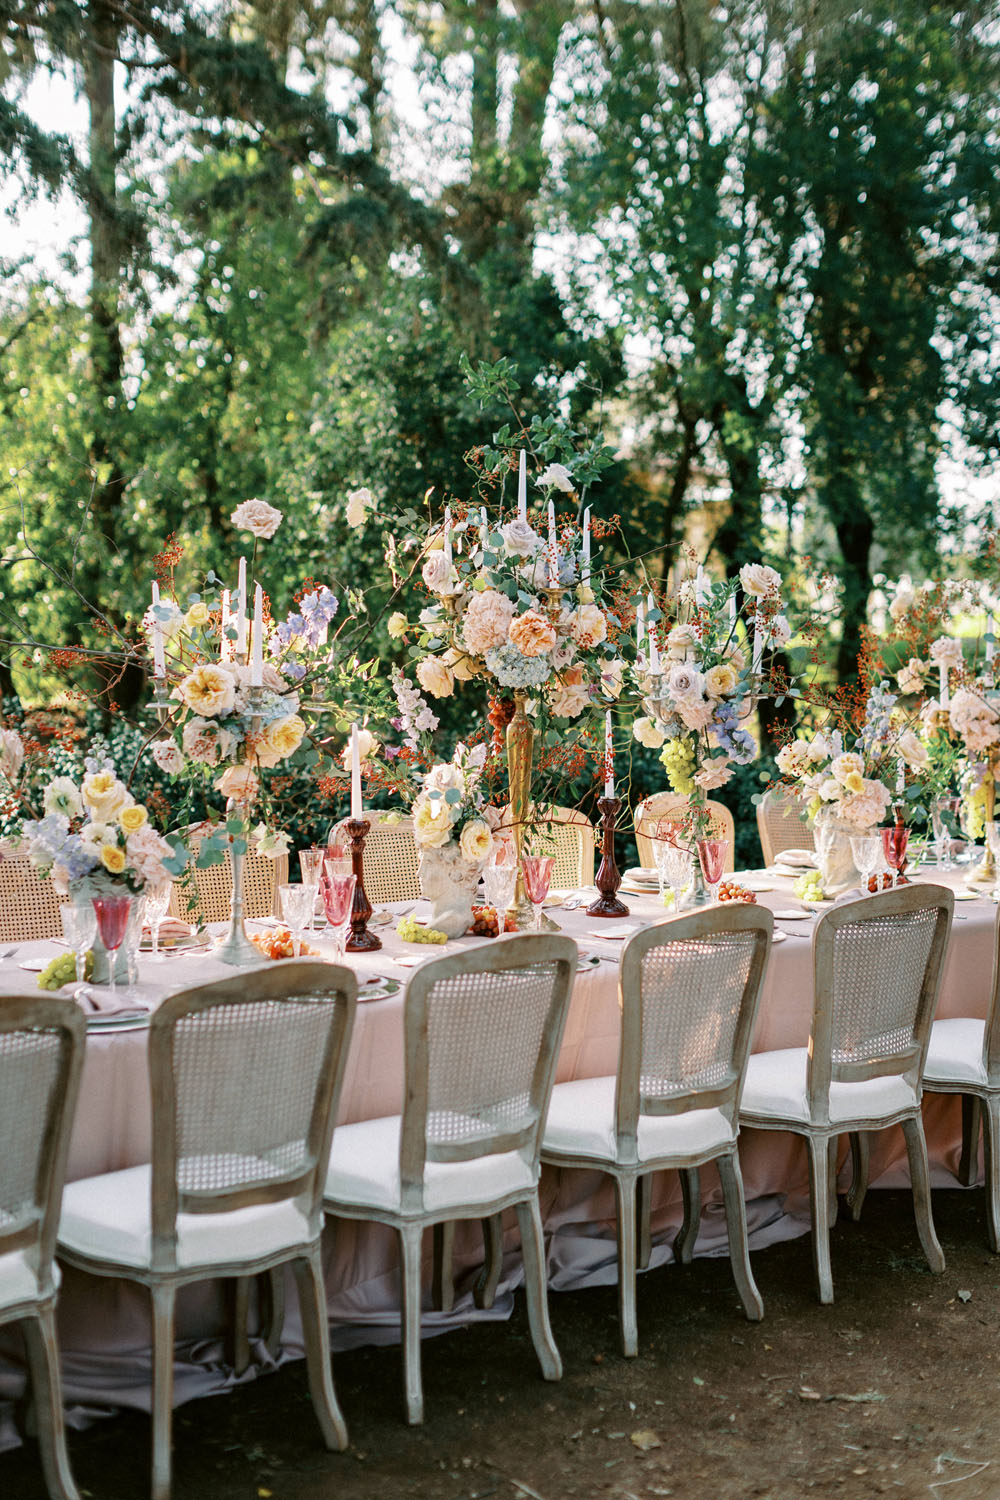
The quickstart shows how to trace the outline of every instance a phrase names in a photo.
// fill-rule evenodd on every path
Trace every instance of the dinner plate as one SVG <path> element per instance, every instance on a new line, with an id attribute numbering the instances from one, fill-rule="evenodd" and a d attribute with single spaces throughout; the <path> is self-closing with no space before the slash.
<path id="1" fill-rule="evenodd" d="M 810 920 L 814 917 L 814 912 L 806 910 L 794 909 L 789 908 L 775 911 L 774 914 L 776 920 Z"/>
<path id="2" fill-rule="evenodd" d="M 401 986 L 399 981 L 388 976 L 372 976 L 358 982 L 358 1001 L 365 1001 L 388 997 L 398 992 Z"/>
<path id="3" fill-rule="evenodd" d="M 150 1015 L 122 1015 L 94 1013 L 87 1015 L 86 1019 L 88 1032 L 118 1031 L 148 1028 L 150 1023 Z"/>
<path id="4" fill-rule="evenodd" d="M 601 960 L 600 955 L 583 952 L 579 954 L 577 968 L 577 972 L 587 972 L 600 965 Z"/>
<path id="5" fill-rule="evenodd" d="M 183 934 L 177 933 L 159 937 L 158 953 L 182 952 L 201 947 L 207 946 L 206 937 L 193 934 Z M 144 935 L 140 943 L 140 954 L 151 954 L 153 950 L 152 937 Z"/>
<path id="6" fill-rule="evenodd" d="M 46 957 L 32 957 L 18 962 L 18 967 L 23 970 L 38 973 L 42 972 L 52 960 Z"/>

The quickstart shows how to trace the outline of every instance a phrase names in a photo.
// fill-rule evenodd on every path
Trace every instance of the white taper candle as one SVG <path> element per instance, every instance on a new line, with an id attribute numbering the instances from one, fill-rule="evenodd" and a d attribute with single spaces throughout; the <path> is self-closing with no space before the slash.
<path id="1" fill-rule="evenodd" d="M 615 797 L 613 736 L 612 729 L 612 717 L 609 709 L 606 713 L 605 724 L 605 764 L 604 795 L 608 800 Z"/>
<path id="2" fill-rule="evenodd" d="M 351 819 L 357 821 L 362 818 L 362 807 L 359 740 L 357 722 L 352 724 L 350 743 L 351 761 Z"/>
<path id="3" fill-rule="evenodd" d="M 526 458 L 526 451 L 521 449 L 519 459 L 518 498 L 518 518 L 526 521 L 527 501 Z"/>
<path id="4" fill-rule="evenodd" d="M 262 587 L 259 582 L 255 586 L 253 635 L 250 686 L 255 687 L 262 686 L 263 680 L 263 594 Z"/>

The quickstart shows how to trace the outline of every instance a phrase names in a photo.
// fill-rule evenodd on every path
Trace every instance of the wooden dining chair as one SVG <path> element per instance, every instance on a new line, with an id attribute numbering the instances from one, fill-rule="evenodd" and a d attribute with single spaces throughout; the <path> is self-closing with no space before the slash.
<path id="1" fill-rule="evenodd" d="M 741 1124 L 755 1129 L 788 1131 L 804 1136 L 808 1147 L 814 1265 L 820 1302 L 833 1302 L 829 1223 L 836 1206 L 836 1155 L 840 1134 L 863 1134 L 900 1123 L 906 1142 L 918 1234 L 930 1269 L 939 1274 L 945 1261 L 933 1225 L 921 1107 L 921 1080 L 953 912 L 954 894 L 944 887 L 911 885 L 842 904 L 819 919 L 813 935 L 814 1000 L 809 1046 L 761 1052 L 750 1057 L 740 1113 Z"/>
<path id="2" fill-rule="evenodd" d="M 619 979 L 621 1038 L 617 1075 L 562 1082 L 554 1088 L 543 1136 L 542 1161 L 559 1167 L 602 1172 L 612 1177 L 616 1188 L 619 1303 L 623 1354 L 637 1355 L 636 1281 L 638 1185 L 662 1170 L 680 1172 L 686 1216 L 673 1248 L 680 1262 L 692 1260 L 701 1208 L 699 1167 L 714 1160 L 722 1182 L 733 1273 L 748 1319 L 760 1320 L 764 1309 L 749 1264 L 745 1207 L 737 1147 L 739 1101 L 773 929 L 773 915 L 763 907 L 730 905 L 674 917 L 635 934 L 622 951 Z"/>
<path id="3" fill-rule="evenodd" d="M 689 806 L 687 797 L 668 791 L 664 791 L 650 795 L 636 806 L 633 817 L 639 865 L 643 868 L 650 869 L 655 867 L 653 847 L 658 822 L 662 819 L 680 824 Z M 705 805 L 720 830 L 720 836 L 726 838 L 729 844 L 724 869 L 727 874 L 735 871 L 735 824 L 732 812 L 722 803 L 709 798 Z"/>
<path id="4" fill-rule="evenodd" d="M 50 1500 L 79 1500 L 67 1456 L 55 1319 L 58 1279 L 53 1262 L 60 1203 L 85 1047 L 86 1025 L 82 1010 L 72 1001 L 37 995 L 0 997 L 0 1319 L 0 1324 L 20 1321 L 24 1334 L 44 1477 Z"/>
<path id="5" fill-rule="evenodd" d="M 376 905 L 399 901 L 417 900 L 420 896 L 418 853 L 414 839 L 412 817 L 400 818 L 393 814 L 365 811 L 364 817 L 371 825 L 364 847 L 364 881 L 367 897 Z M 330 832 L 328 843 L 349 843 L 345 828 L 345 820 L 341 820 Z"/>
<path id="6" fill-rule="evenodd" d="M 60 908 L 61 901 L 53 887 L 51 879 L 42 877 L 27 856 L 13 850 L 0 850 L 0 942 L 6 943 L 45 939 L 63 935 Z"/>
<path id="7" fill-rule="evenodd" d="M 192 859 L 187 868 L 185 883 L 176 880 L 171 887 L 169 914 L 181 920 L 196 918 L 206 923 L 228 920 L 232 902 L 232 872 L 228 857 L 215 864 L 199 868 L 195 860 L 201 844 L 211 828 L 210 824 L 200 823 L 178 831 L 191 851 Z M 276 915 L 278 886 L 288 881 L 288 855 L 272 859 L 247 848 L 243 869 L 244 915 L 248 920 Z"/>
<path id="8" fill-rule="evenodd" d="M 407 1419 L 413 1425 L 424 1419 L 420 1349 L 422 1244 L 425 1227 L 465 1219 L 487 1220 L 511 1206 L 516 1210 L 521 1235 L 529 1324 L 545 1380 L 561 1378 L 561 1361 L 549 1326 L 543 1237 L 538 1195 L 540 1140 L 577 966 L 576 943 L 563 936 L 530 934 L 496 940 L 493 944 L 421 964 L 408 984 L 404 1012 L 405 1056 L 403 1114 L 349 1124 L 337 1130 L 324 1195 L 324 1208 L 330 1216 L 383 1223 L 397 1231 L 400 1245 L 404 1387 Z"/>
<path id="9" fill-rule="evenodd" d="M 756 808 L 757 824 L 764 866 L 772 866 L 775 855 L 786 849 L 794 848 L 812 850 L 815 846 L 813 829 L 808 822 L 803 801 L 782 788 L 770 788 L 762 797 Z"/>
<path id="10" fill-rule="evenodd" d="M 321 1195 L 356 1004 L 356 979 L 346 968 L 306 961 L 285 963 L 173 994 L 152 1014 L 148 1061 L 152 1095 L 152 1163 L 74 1182 L 64 1192 L 58 1239 L 59 1258 L 93 1275 L 131 1279 L 149 1288 L 152 1301 L 152 1500 L 166 1500 L 170 1492 L 175 1299 L 179 1286 L 205 1279 L 247 1277 L 291 1261 L 296 1276 L 312 1401 L 327 1448 L 345 1449 L 348 1435 L 333 1388 L 320 1249 Z"/>

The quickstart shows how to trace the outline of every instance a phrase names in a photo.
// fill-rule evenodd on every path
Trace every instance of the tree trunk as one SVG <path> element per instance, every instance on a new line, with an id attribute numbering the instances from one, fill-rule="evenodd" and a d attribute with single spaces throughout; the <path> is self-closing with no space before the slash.
<path id="1" fill-rule="evenodd" d="M 839 462 L 833 464 L 822 498 L 835 530 L 843 561 L 842 571 L 843 595 L 841 614 L 842 620 L 842 635 L 837 658 L 838 682 L 845 683 L 857 680 L 858 660 L 862 647 L 862 629 L 867 617 L 867 604 L 872 586 L 870 564 L 874 525 L 854 477 L 854 460 L 846 455 L 839 455 Z"/>

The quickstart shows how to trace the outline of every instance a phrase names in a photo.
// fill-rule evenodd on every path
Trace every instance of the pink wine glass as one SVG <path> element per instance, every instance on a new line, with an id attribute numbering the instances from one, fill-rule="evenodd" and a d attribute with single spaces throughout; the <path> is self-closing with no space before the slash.
<path id="1" fill-rule="evenodd" d="M 125 937 L 133 898 L 128 894 L 106 896 L 93 896 L 92 901 L 96 916 L 98 931 L 102 942 L 109 955 L 110 987 L 113 996 L 116 992 L 115 960 L 117 952 Z"/>
<path id="2" fill-rule="evenodd" d="M 881 834 L 884 858 L 893 871 L 893 887 L 897 884 L 905 859 L 908 842 L 909 830 L 906 826 L 895 825 L 881 829 Z"/>
<path id="3" fill-rule="evenodd" d="M 356 879 L 355 875 L 336 873 L 331 867 L 332 861 L 326 861 L 326 875 L 321 883 L 321 892 L 328 923 L 332 933 L 336 958 L 341 961 L 344 956 L 346 937 L 352 911 Z"/>
<path id="4" fill-rule="evenodd" d="M 522 867 L 526 891 L 534 912 L 536 933 L 541 930 L 541 919 L 544 903 L 549 890 L 554 862 L 554 856 L 529 855 L 522 855 Z"/>
<path id="5" fill-rule="evenodd" d="M 717 889 L 724 872 L 725 862 L 729 846 L 729 840 L 725 838 L 703 838 L 696 841 L 699 860 L 708 891 L 710 901 L 716 899 Z"/>

